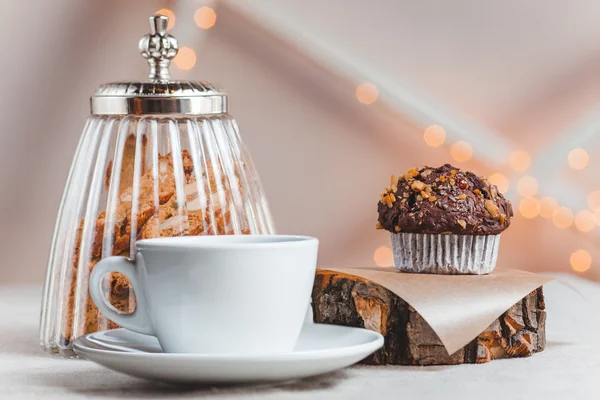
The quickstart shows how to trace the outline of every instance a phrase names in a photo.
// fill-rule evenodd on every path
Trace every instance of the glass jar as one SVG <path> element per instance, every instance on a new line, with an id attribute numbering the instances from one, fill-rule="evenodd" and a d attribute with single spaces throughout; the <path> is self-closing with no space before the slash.
<path id="1" fill-rule="evenodd" d="M 150 66 L 149 81 L 108 83 L 98 88 L 91 100 L 91 116 L 87 121 L 71 167 L 57 219 L 43 294 L 40 335 L 41 344 L 46 350 L 72 356 L 71 344 L 74 338 L 88 333 L 118 327 L 99 312 L 88 294 L 88 275 L 100 259 L 113 255 L 134 257 L 136 239 L 188 235 L 272 234 L 274 229 L 268 205 L 257 173 L 242 139 L 236 121 L 228 114 L 226 94 L 208 82 L 177 82 L 169 80 L 168 64 L 177 52 L 177 41 L 166 32 L 167 16 L 152 16 L 150 20 L 152 32 L 141 39 L 140 50 Z M 103 289 L 109 302 L 121 312 L 132 312 L 135 308 L 135 297 L 126 277 L 116 272 L 105 278 Z"/>

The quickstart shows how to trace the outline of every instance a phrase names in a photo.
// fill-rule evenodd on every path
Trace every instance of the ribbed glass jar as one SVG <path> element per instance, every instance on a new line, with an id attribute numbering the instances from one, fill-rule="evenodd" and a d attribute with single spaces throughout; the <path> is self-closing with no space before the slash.
<path id="1" fill-rule="evenodd" d="M 65 355 L 73 355 L 71 347 L 73 339 L 84 334 L 117 327 L 99 312 L 88 294 L 88 281 L 90 272 L 100 259 L 113 255 L 134 257 L 136 239 L 169 236 L 243 234 L 273 234 L 274 229 L 266 198 L 253 163 L 241 137 L 235 120 L 225 113 L 206 117 L 116 116 L 98 116 L 90 118 L 85 127 L 71 168 L 57 219 L 43 295 L 40 335 L 41 344 L 48 351 L 57 351 Z M 107 298 L 114 307 L 124 312 L 132 312 L 135 308 L 135 297 L 126 276 L 114 273 L 105 278 L 104 289 Z"/>

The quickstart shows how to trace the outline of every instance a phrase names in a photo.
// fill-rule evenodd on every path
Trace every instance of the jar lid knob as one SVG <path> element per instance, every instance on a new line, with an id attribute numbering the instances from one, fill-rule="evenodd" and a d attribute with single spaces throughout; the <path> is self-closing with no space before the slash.
<path id="1" fill-rule="evenodd" d="M 143 57 L 146 58 L 149 66 L 149 79 L 154 82 L 160 82 L 169 81 L 170 77 L 169 68 L 170 61 L 175 57 L 178 51 L 178 43 L 174 36 L 167 34 L 168 17 L 163 15 L 154 15 L 149 18 L 151 32 L 140 39 L 139 44 L 139 49 Z"/>

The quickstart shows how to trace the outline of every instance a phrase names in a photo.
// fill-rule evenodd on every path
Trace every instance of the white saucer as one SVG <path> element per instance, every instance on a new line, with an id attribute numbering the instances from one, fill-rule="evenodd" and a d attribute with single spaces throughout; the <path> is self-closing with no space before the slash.
<path id="1" fill-rule="evenodd" d="M 384 345 L 384 338 L 378 333 L 364 329 L 322 324 L 305 324 L 294 352 L 263 356 L 226 354 L 222 355 L 188 354 L 172 354 L 164 353 L 155 337 L 135 333 L 125 329 L 119 329 L 99 332 L 86 335 L 75 340 L 73 346 L 76 353 L 82 357 L 114 370 L 130 375 L 151 380 L 178 383 L 206 384 L 213 383 L 257 383 L 293 380 L 326 373 L 349 366 L 363 359 Z"/>

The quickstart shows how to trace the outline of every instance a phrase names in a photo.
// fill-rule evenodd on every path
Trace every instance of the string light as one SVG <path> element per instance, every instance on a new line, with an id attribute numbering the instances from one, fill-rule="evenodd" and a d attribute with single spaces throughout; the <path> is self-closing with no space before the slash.
<path id="1" fill-rule="evenodd" d="M 554 213 L 558 207 L 558 203 L 554 198 L 545 196 L 547 197 L 544 197 L 539 200 L 540 206 L 540 216 L 547 219 L 551 219 L 553 217 Z"/>
<path id="2" fill-rule="evenodd" d="M 367 104 L 367 105 L 375 103 L 379 95 L 378 88 L 373 84 L 368 82 L 364 82 L 366 83 L 359 84 L 356 89 L 356 96 L 359 102 L 363 104 Z"/>
<path id="3" fill-rule="evenodd" d="M 174 12 L 169 9 L 164 8 L 159 10 L 154 14 L 159 14 L 168 17 L 168 19 L 167 30 L 171 30 L 174 26 L 176 20 Z"/>
<path id="4" fill-rule="evenodd" d="M 524 197 L 520 202 L 519 206 L 519 210 L 522 216 L 529 219 L 532 219 L 539 215 L 540 209 L 540 205 L 538 200 L 532 197 Z"/>
<path id="5" fill-rule="evenodd" d="M 494 173 L 488 177 L 488 181 L 493 184 L 497 186 L 499 191 L 502 193 L 506 193 L 508 190 L 510 186 L 510 182 L 507 176 L 501 173 Z"/>
<path id="6" fill-rule="evenodd" d="M 459 162 L 465 162 L 471 160 L 472 156 L 472 147 L 468 142 L 460 141 L 455 143 L 451 146 L 450 153 L 455 160 Z"/>
<path id="7" fill-rule="evenodd" d="M 553 213 L 553 222 L 558 228 L 565 229 L 569 228 L 573 224 L 574 218 L 573 212 L 569 208 L 565 207 L 560 207 Z"/>
<path id="8" fill-rule="evenodd" d="M 589 163 L 589 158 L 588 154 L 583 148 L 577 148 L 570 151 L 568 155 L 568 163 L 571 168 L 577 170 L 581 170 L 587 167 Z"/>
<path id="9" fill-rule="evenodd" d="M 374 255 L 374 260 L 377 266 L 382 267 L 394 266 L 393 253 L 391 248 L 385 246 L 381 246 L 375 250 Z"/>
<path id="10" fill-rule="evenodd" d="M 524 176 L 517 183 L 517 190 L 523 198 L 519 204 L 519 211 L 524 218 L 532 219 L 539 215 L 544 218 L 552 219 L 556 227 L 566 229 L 575 224 L 576 228 L 583 232 L 588 232 L 594 229 L 595 225 L 600 226 L 600 190 L 595 190 L 588 195 L 588 206 L 595 211 L 583 210 L 576 215 L 567 207 L 559 207 L 558 203 L 554 198 L 547 196 L 539 200 L 534 197 L 538 192 L 539 184 L 533 176 Z M 445 143 L 446 134 L 443 128 L 437 125 L 432 125 L 425 129 L 423 135 L 425 143 L 431 147 L 439 147 Z M 509 164 L 512 169 L 519 172 L 527 171 L 531 164 L 531 158 L 526 151 L 518 150 L 509 155 Z M 570 151 L 568 155 L 568 163 L 571 168 L 577 170 L 585 169 L 589 163 L 589 154 L 583 149 L 577 148 Z M 574 271 L 583 272 L 589 269 L 592 261 L 589 252 L 582 250 L 577 250 L 571 255 L 570 262 Z M 463 162 L 469 161 L 472 157 L 472 148 L 469 143 L 461 141 L 453 144 L 450 149 L 450 154 L 456 161 Z M 380 247 L 375 251 L 374 258 L 378 266 L 393 265 L 393 254 L 391 249 L 387 247 Z M 488 177 L 489 182 L 497 186 L 500 192 L 507 192 L 510 186 L 510 182 L 507 176 L 501 173 L 494 173 Z M 359 96 L 360 85 L 357 89 L 357 98 L 363 102 Z"/>
<path id="11" fill-rule="evenodd" d="M 581 249 L 572 253 L 570 257 L 570 263 L 573 270 L 577 272 L 584 272 L 590 269 L 592 262 L 592 258 L 589 252 Z"/>
<path id="12" fill-rule="evenodd" d="M 577 229 L 583 232 L 588 232 L 594 229 L 596 225 L 594 213 L 588 210 L 583 210 L 576 214 L 574 222 Z"/>
<path id="13" fill-rule="evenodd" d="M 524 197 L 528 197 L 535 196 L 538 190 L 538 183 L 536 179 L 530 176 L 524 176 L 518 181 L 517 185 L 517 189 L 520 195 Z"/>
<path id="14" fill-rule="evenodd" d="M 210 7 L 205 6 L 197 9 L 194 16 L 194 19 L 197 26 L 203 29 L 209 29 L 215 25 L 217 17 L 216 12 Z"/>
<path id="15" fill-rule="evenodd" d="M 425 129 L 423 136 L 425 143 L 429 146 L 434 147 L 438 147 L 444 144 L 446 138 L 446 134 L 444 130 L 441 126 L 436 125 L 432 125 Z"/>
<path id="16" fill-rule="evenodd" d="M 589 194 L 587 198 L 588 206 L 593 210 L 600 210 L 600 190 L 594 190 Z"/>
<path id="17" fill-rule="evenodd" d="M 523 172 L 527 170 L 531 163 L 531 158 L 527 152 L 523 150 L 519 150 L 511 153 L 509 157 L 509 164 L 512 169 L 519 172 Z"/>
<path id="18" fill-rule="evenodd" d="M 196 62 L 196 55 L 193 49 L 186 47 L 180 47 L 176 57 L 173 60 L 175 64 L 179 69 L 184 70 L 189 70 L 193 68 Z"/>
<path id="19" fill-rule="evenodd" d="M 539 215 L 544 218 L 551 219 L 558 228 L 566 229 L 575 224 L 576 228 L 583 232 L 588 232 L 594 229 L 595 225 L 600 226 L 600 190 L 595 190 L 588 195 L 588 204 L 593 211 L 584 210 L 575 215 L 568 207 L 559 207 L 558 203 L 554 198 L 546 196 L 539 200 L 534 197 L 538 193 L 539 184 L 533 176 L 523 176 L 517 183 L 517 191 L 523 197 L 519 204 L 519 211 L 524 218 L 532 219 Z M 444 144 L 446 139 L 446 134 L 443 128 L 437 125 L 432 125 L 425 129 L 423 135 L 425 143 L 431 147 L 438 147 Z M 509 165 L 513 170 L 521 172 L 525 171 L 531 166 L 531 157 L 525 150 L 518 150 L 511 153 L 509 157 Z M 465 162 L 471 160 L 473 151 L 470 144 L 462 140 L 453 144 L 450 149 L 450 153 L 453 159 L 459 162 Z M 568 161 L 571 168 L 578 170 L 586 168 L 589 163 L 589 155 L 584 149 L 576 148 L 569 152 Z M 501 173 L 494 173 L 488 177 L 489 182 L 497 186 L 499 191 L 504 193 L 510 188 L 510 182 L 507 176 Z M 390 264 L 389 259 L 393 259 L 392 250 L 386 247 L 381 247 L 376 250 L 374 257 L 378 266 Z M 585 271 L 591 266 L 591 257 L 588 263 L 574 265 L 572 256 L 571 263 L 575 271 Z M 359 93 L 360 84 L 357 90 L 357 98 L 362 102 Z"/>

